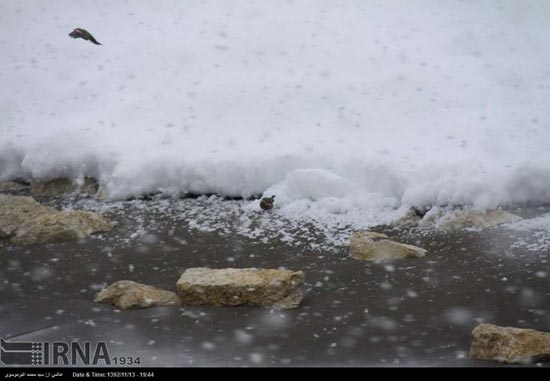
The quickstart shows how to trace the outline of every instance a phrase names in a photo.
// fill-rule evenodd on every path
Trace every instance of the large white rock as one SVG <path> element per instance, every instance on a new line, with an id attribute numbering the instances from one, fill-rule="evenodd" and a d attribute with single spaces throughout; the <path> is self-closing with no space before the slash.
<path id="1" fill-rule="evenodd" d="M 472 340 L 470 352 L 470 357 L 476 359 L 502 361 L 504 362 L 513 363 L 532 360 L 534 358 L 550 358 L 550 333 L 542 332 L 530 329 L 524 329 L 509 327 L 502 327 L 490 324 L 479 324 L 472 332 Z"/>
<path id="2" fill-rule="evenodd" d="M 390 260 L 408 257 L 422 257 L 426 254 L 426 250 L 416 246 L 396 242 L 389 240 L 387 235 L 380 233 L 365 231 L 358 231 L 351 235 L 350 249 L 349 251 L 351 256 L 356 259 L 372 261 L 381 261 Z"/>
<path id="3" fill-rule="evenodd" d="M 287 270 L 247 268 L 238 269 L 234 268 L 219 269 L 199 268 L 192 268 L 186 270 L 177 282 L 177 292 L 183 304 L 219 306 L 236 306 L 240 305 L 263 306 L 275 305 L 284 308 L 296 308 L 300 303 L 303 297 L 298 287 L 304 282 L 304 273 Z"/>
<path id="4" fill-rule="evenodd" d="M 98 303 L 107 303 L 112 304 L 122 309 L 146 308 L 160 306 L 175 306 L 181 303 L 176 293 L 160 289 L 147 285 L 127 280 L 122 280 L 114 283 L 96 295 L 94 301 Z"/>

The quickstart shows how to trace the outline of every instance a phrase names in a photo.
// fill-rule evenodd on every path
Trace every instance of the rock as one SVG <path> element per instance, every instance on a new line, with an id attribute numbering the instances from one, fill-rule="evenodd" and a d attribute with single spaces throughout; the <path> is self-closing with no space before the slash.
<path id="1" fill-rule="evenodd" d="M 526 361 L 530 361 L 535 358 L 550 357 L 550 333 L 542 332 L 530 329 L 523 329 L 508 327 L 502 327 L 490 324 L 479 324 L 472 332 L 472 342 L 470 352 L 470 357 L 476 359 L 503 361 L 509 363 L 513 363 Z"/>
<path id="2" fill-rule="evenodd" d="M 520 217 L 500 209 L 487 210 L 486 212 L 469 209 L 446 210 L 441 208 L 433 208 L 419 223 L 419 227 L 424 228 L 432 228 L 442 230 L 458 230 L 466 228 L 471 228 L 480 230 L 484 229 L 505 223 L 514 222 L 522 219 Z"/>
<path id="3" fill-rule="evenodd" d="M 468 228 L 481 230 L 501 224 L 521 220 L 521 217 L 515 215 L 500 209 L 496 209 L 484 211 L 478 211 L 467 208 L 453 209 L 438 207 L 434 207 L 425 214 L 414 208 L 409 209 L 404 215 L 391 225 L 396 228 L 402 229 L 418 227 L 424 229 L 449 230 L 458 230 Z"/>
<path id="4" fill-rule="evenodd" d="M 287 309 L 298 307 L 302 300 L 302 295 L 298 287 L 304 282 L 304 273 L 300 271 L 296 272 L 288 270 L 245 268 L 241 269 L 231 268 L 224 269 L 192 268 L 186 270 L 177 282 L 177 292 L 183 304 L 218 306 L 236 306 L 240 305 L 263 306 L 275 305 Z"/>
<path id="5" fill-rule="evenodd" d="M 16 231 L 22 224 L 45 214 L 57 211 L 53 208 L 42 205 L 30 197 L 5 195 L 0 194 L 0 233 L 5 237 L 11 237 L 15 235 Z"/>
<path id="6" fill-rule="evenodd" d="M 122 309 L 144 308 L 160 306 L 176 306 L 181 303 L 175 292 L 168 291 L 160 289 L 147 285 L 127 280 L 122 280 L 114 283 L 96 295 L 94 301 L 98 303 L 107 303 L 112 304 Z"/>
<path id="7" fill-rule="evenodd" d="M 59 211 L 54 208 L 42 205 L 30 197 L 5 195 L 0 195 L 0 239 L 9 239 L 10 243 L 20 245 L 40 244 L 41 243 L 82 239 L 95 233 L 108 231 L 113 228 L 113 223 L 99 214 L 85 211 Z"/>
<path id="8" fill-rule="evenodd" d="M 91 177 L 87 177 L 81 182 L 73 182 L 66 178 L 61 178 L 43 182 L 36 182 L 31 184 L 31 194 L 36 195 L 51 197 L 69 193 L 77 193 L 84 196 L 90 196 L 96 194 L 99 187 L 97 181 Z"/>
<path id="9" fill-rule="evenodd" d="M 0 182 L 0 192 L 13 193 L 21 192 L 22 191 L 26 190 L 30 187 L 27 185 L 22 183 L 11 181 L 7 181 L 5 182 Z"/>
<path id="10" fill-rule="evenodd" d="M 94 198 L 99 201 L 104 201 L 108 199 L 109 195 L 109 194 L 105 187 L 101 186 L 99 186 L 97 191 L 94 195 Z"/>
<path id="11" fill-rule="evenodd" d="M 17 233 L 11 240 L 12 243 L 20 245 L 38 244 L 49 242 L 57 242 L 84 239 L 95 233 L 104 232 L 111 230 L 113 226 L 111 222 L 100 215 L 96 213 L 85 211 L 71 211 L 65 212 L 55 211 L 57 212 L 41 215 L 23 224 L 17 229 Z"/>
<path id="12" fill-rule="evenodd" d="M 352 233 L 350 247 L 350 255 L 356 259 L 372 261 L 380 261 L 396 259 L 407 257 L 423 257 L 427 251 L 424 249 L 411 245 L 396 242 L 389 240 L 387 235 L 380 233 L 365 231 L 360 231 Z"/>
<path id="13" fill-rule="evenodd" d="M 49 181 L 39 182 L 35 182 L 31 183 L 31 192 L 33 195 L 50 196 L 57 196 L 66 193 L 71 193 L 75 191 L 76 187 L 70 180 L 65 178 L 56 179 Z"/>
<path id="14" fill-rule="evenodd" d="M 403 216 L 394 222 L 393 222 L 392 226 L 393 226 L 400 229 L 405 229 L 410 228 L 417 227 L 421 219 L 421 217 L 419 216 L 414 208 L 410 208 Z"/>

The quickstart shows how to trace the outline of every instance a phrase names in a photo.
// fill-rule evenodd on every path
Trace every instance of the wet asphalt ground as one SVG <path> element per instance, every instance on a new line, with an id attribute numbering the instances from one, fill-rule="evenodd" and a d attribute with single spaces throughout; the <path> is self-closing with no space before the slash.
<path id="1" fill-rule="evenodd" d="M 511 234 L 505 228 L 494 228 L 481 232 L 469 232 L 420 234 L 387 230 L 388 235 L 402 242 L 418 245 L 428 250 L 426 257 L 406 259 L 384 264 L 361 262 L 348 257 L 347 247 L 338 247 L 328 251 L 311 250 L 308 245 L 294 246 L 275 241 L 266 243 L 249 238 L 187 229 L 142 207 L 113 217 L 120 225 L 112 232 L 80 242 L 28 247 L 11 247 L 0 242 L 0 337 L 18 341 L 106 342 L 111 355 L 138 358 L 143 366 L 502 366 L 498 363 L 469 359 L 470 332 L 480 322 L 550 331 L 550 252 L 513 248 L 517 239 L 537 239 L 529 232 Z M 161 307 L 149 309 L 122 311 L 113 306 L 93 303 L 94 294 L 113 281 L 128 279 L 172 290 L 182 272 L 189 267 L 258 267 L 303 270 L 306 276 L 303 305 L 293 311 L 265 308 Z M 117 237 L 131 232 L 136 214 L 155 228 L 153 232 L 136 237 L 126 245 L 118 245 Z M 540 208 L 523 209 L 523 215 L 540 213 Z M 547 361 L 528 366 L 550 366 Z"/>

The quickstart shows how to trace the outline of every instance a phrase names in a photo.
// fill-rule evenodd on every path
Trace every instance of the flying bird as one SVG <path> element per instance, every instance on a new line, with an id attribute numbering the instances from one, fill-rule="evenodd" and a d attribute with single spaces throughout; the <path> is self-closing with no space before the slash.
<path id="1" fill-rule="evenodd" d="M 75 38 L 81 38 L 85 40 L 89 41 L 97 45 L 103 45 L 97 41 L 89 32 L 81 28 L 75 28 L 69 35 L 70 37 Z"/>
<path id="2" fill-rule="evenodd" d="M 260 206 L 262 210 L 271 210 L 273 207 L 275 195 L 272 195 L 274 196 L 262 198 L 260 202 Z"/>

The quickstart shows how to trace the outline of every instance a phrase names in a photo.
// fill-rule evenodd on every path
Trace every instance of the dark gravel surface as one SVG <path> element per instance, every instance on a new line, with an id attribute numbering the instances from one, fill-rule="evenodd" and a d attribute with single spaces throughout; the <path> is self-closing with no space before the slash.
<path id="1" fill-rule="evenodd" d="M 468 354 L 471 330 L 480 322 L 550 331 L 550 252 L 512 248 L 519 237 L 525 240 L 537 239 L 528 232 L 511 236 L 507 229 L 495 228 L 481 232 L 437 233 L 421 235 L 388 231 L 396 239 L 429 249 L 426 257 L 381 264 L 362 262 L 349 258 L 346 247 L 329 252 L 313 251 L 304 246 L 291 246 L 278 242 L 263 243 L 249 238 L 223 236 L 214 232 L 187 231 L 178 226 L 155 230 L 154 234 L 143 235 L 122 246 L 114 244 L 116 235 L 131 229 L 132 214 L 128 212 L 126 221 L 110 233 L 81 242 L 19 248 L 0 244 L 0 336 L 16 341 L 106 341 L 111 355 L 140 357 L 142 366 L 499 366 L 499 363 L 470 360 Z M 128 279 L 172 290 L 179 276 L 187 267 L 279 267 L 305 271 L 304 303 L 296 310 L 282 311 L 266 308 L 214 308 L 204 307 L 160 308 L 125 311 L 93 302 L 94 293 L 116 280 Z M 157 226 L 171 225 L 171 221 L 154 221 L 165 217 L 150 214 L 145 208 L 138 211 Z M 546 367 L 550 363 L 529 364 Z"/>

